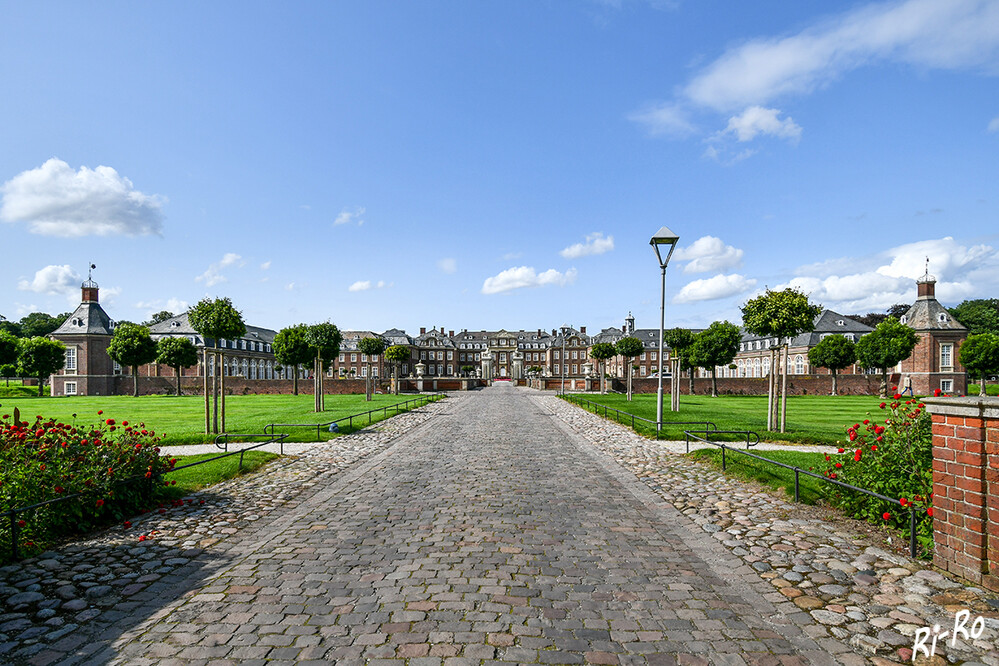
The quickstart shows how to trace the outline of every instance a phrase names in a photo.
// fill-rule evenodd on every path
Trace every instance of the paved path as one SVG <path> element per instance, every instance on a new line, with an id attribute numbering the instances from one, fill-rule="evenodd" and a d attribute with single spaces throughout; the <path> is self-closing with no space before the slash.
<path id="1" fill-rule="evenodd" d="M 161 616 L 123 635 L 114 648 L 121 663 L 201 663 L 205 660 L 314 660 L 318 663 L 476 664 L 490 660 L 525 663 L 836 663 L 797 626 L 812 621 L 804 612 L 788 618 L 762 597 L 771 589 L 753 570 L 630 475 L 541 410 L 524 392 L 506 386 L 452 400 L 452 408 L 427 427 L 419 428 L 265 528 L 226 570 Z"/>

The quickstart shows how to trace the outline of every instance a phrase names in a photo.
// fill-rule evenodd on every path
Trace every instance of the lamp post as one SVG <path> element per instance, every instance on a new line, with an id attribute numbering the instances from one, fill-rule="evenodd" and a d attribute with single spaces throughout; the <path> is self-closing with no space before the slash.
<path id="1" fill-rule="evenodd" d="M 567 324 L 563 324 L 560 329 L 562 336 L 561 371 L 562 376 L 561 381 L 561 392 L 563 396 L 565 393 L 566 365 L 566 353 L 565 351 L 566 337 L 571 327 Z"/>
<path id="2" fill-rule="evenodd" d="M 667 264 L 679 239 L 677 235 L 667 227 L 663 225 L 651 239 L 650 243 L 654 249 L 661 268 L 661 312 L 659 334 L 658 382 L 657 397 L 657 436 L 662 427 L 663 417 L 663 368 L 664 346 L 665 300 L 665 280 Z M 664 256 L 662 250 L 666 251 Z"/>

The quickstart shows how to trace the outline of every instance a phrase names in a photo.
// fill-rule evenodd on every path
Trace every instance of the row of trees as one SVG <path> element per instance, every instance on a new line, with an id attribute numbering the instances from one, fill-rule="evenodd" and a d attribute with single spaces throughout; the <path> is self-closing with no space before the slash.
<path id="1" fill-rule="evenodd" d="M 42 397 L 44 379 L 65 366 L 65 346 L 60 342 L 39 336 L 19 338 L 4 330 L 0 330 L 0 374 L 6 377 L 14 376 L 38 378 L 38 394 Z"/>

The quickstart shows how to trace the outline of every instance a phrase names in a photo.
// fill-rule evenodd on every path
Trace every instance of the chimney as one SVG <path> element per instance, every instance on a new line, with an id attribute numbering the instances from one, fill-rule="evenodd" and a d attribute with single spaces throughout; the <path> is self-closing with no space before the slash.
<path id="1" fill-rule="evenodd" d="M 426 329 L 425 327 L 421 327 L 420 330 L 420 335 L 424 335 L 426 333 Z"/>
<path id="2" fill-rule="evenodd" d="M 556 329 L 552 329 L 552 336 L 554 336 L 558 333 L 556 333 Z"/>
<path id="3" fill-rule="evenodd" d="M 455 334 L 453 330 L 450 330 L 448 334 L 448 337 L 452 337 L 453 338 Z"/>
<path id="4" fill-rule="evenodd" d="M 917 298 L 922 299 L 935 299 L 935 280 L 931 279 L 926 280 L 921 280 L 917 282 Z"/>
<path id="5" fill-rule="evenodd" d="M 580 329 L 580 333 L 585 335 L 586 333 L 586 326 L 581 326 Z"/>
<path id="6" fill-rule="evenodd" d="M 99 299 L 98 294 L 99 290 L 96 283 L 89 281 L 82 286 L 82 296 L 81 301 L 84 303 L 98 303 Z"/>

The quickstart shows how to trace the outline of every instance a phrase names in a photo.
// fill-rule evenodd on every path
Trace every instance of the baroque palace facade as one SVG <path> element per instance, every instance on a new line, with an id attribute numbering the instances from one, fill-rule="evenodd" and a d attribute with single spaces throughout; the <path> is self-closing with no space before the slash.
<path id="1" fill-rule="evenodd" d="M 381 332 L 344 330 L 340 352 L 327 374 L 334 378 L 367 378 L 389 378 L 393 368 L 383 357 L 363 355 L 359 348 L 360 339 L 382 337 L 386 346 L 399 345 L 410 348 L 410 358 L 399 365 L 401 377 L 474 377 L 488 380 L 542 377 L 576 379 L 596 376 L 602 369 L 588 354 L 594 343 L 615 343 L 625 337 L 635 337 L 643 343 L 644 352 L 630 360 L 636 378 L 654 377 L 659 370 L 659 329 L 638 329 L 630 312 L 621 328 L 607 328 L 594 335 L 587 335 L 586 327 L 545 330 L 446 330 L 442 327 L 422 328 L 415 337 L 397 328 Z M 52 377 L 52 395 L 107 395 L 118 391 L 119 376 L 129 374 L 106 354 L 116 324 L 99 304 L 99 286 L 89 279 L 82 286 L 81 304 L 51 336 L 67 345 L 65 368 Z M 917 301 L 901 320 L 915 329 L 920 339 L 912 356 L 893 370 L 901 376 L 909 376 L 915 392 L 927 394 L 938 388 L 947 392 L 965 392 L 967 377 L 957 361 L 960 344 L 968 333 L 935 299 L 933 276 L 926 275 L 917 282 Z M 248 380 L 278 380 L 291 378 L 294 370 L 280 366 L 271 347 L 277 331 L 248 324 L 246 334 L 239 339 L 218 341 L 224 356 L 223 374 Z M 809 367 L 807 352 L 823 338 L 837 333 L 855 341 L 873 329 L 827 309 L 815 319 L 815 330 L 789 340 L 788 375 L 827 374 L 826 370 Z M 781 341 L 744 335 L 733 363 L 716 369 L 719 377 L 765 377 L 770 371 L 770 350 Z M 205 339 L 191 327 L 186 312 L 148 327 L 153 338 L 186 337 L 200 350 L 215 346 L 215 340 Z M 626 377 L 628 361 L 620 356 L 608 360 L 602 370 L 611 377 Z M 140 377 L 174 377 L 174 369 L 154 363 L 139 368 Z M 184 377 L 203 377 L 202 356 L 197 365 L 181 370 Z M 840 372 L 860 374 L 868 370 L 855 366 Z M 663 367 L 668 367 L 670 349 L 664 350 Z M 306 377 L 307 369 L 297 368 L 299 377 Z M 699 376 L 710 376 L 707 370 L 699 369 Z"/>

